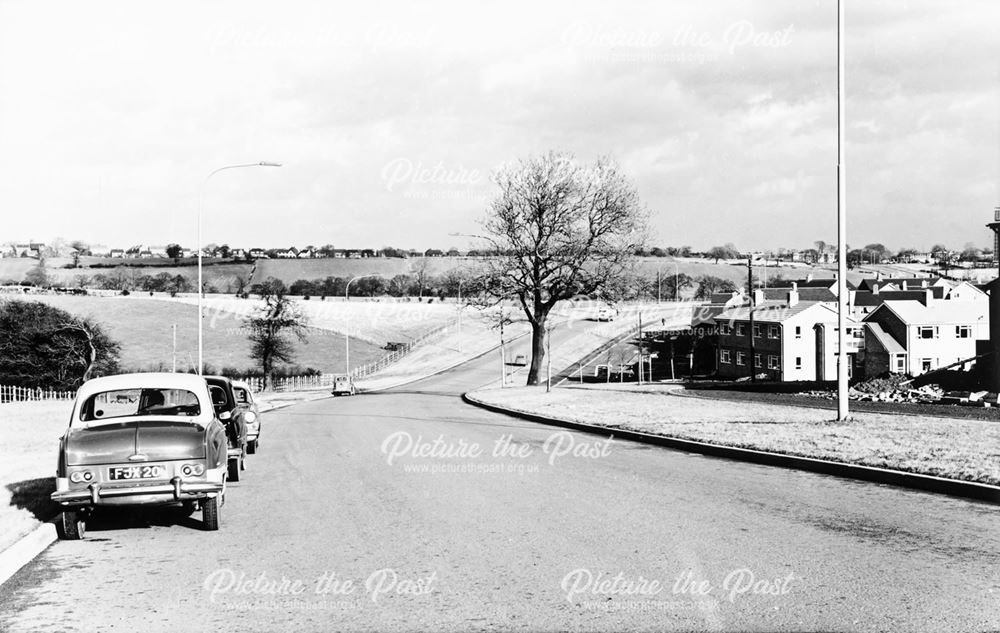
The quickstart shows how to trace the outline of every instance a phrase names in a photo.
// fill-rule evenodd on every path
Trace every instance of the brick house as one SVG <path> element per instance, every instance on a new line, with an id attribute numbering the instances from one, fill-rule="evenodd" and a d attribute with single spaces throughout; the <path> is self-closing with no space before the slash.
<path id="1" fill-rule="evenodd" d="M 750 306 L 739 306 L 726 309 L 714 319 L 718 329 L 717 346 L 717 375 L 721 378 L 733 379 L 751 376 L 750 362 L 757 375 L 766 374 L 768 380 L 781 381 L 812 381 L 824 374 L 829 362 L 830 340 L 835 341 L 837 313 L 835 304 L 825 301 L 801 301 L 797 289 L 787 290 L 785 300 L 765 300 L 762 290 L 754 292 L 756 307 L 752 308 L 753 326 L 750 322 L 751 310 Z M 818 324 L 832 324 L 823 329 L 817 328 Z M 853 328 L 849 328 L 849 334 L 854 334 Z"/>

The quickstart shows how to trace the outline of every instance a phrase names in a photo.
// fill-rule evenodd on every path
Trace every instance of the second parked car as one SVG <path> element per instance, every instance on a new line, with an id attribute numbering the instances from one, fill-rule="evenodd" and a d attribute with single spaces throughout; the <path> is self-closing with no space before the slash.
<path id="1" fill-rule="evenodd" d="M 239 407 L 231 379 L 220 376 L 205 376 L 215 413 L 218 419 L 226 425 L 226 433 L 228 441 L 228 480 L 236 482 L 240 480 L 242 472 L 245 468 L 245 460 L 247 441 L 247 429 L 245 419 L 245 411 Z"/>

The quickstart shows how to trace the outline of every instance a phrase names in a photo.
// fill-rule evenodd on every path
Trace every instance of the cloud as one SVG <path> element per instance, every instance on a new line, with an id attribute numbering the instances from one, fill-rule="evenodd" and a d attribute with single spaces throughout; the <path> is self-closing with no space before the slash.
<path id="1" fill-rule="evenodd" d="M 585 160 L 609 153 L 628 171 L 651 210 L 659 241 L 705 246 L 730 240 L 746 247 L 800 246 L 835 235 L 836 81 L 835 8 L 826 2 L 619 3 L 517 2 L 476 6 L 458 1 L 345 6 L 301 0 L 284 4 L 183 2 L 162 7 L 123 3 L 0 3 L 0 130 L 6 149 L 0 157 L 0 205 L 15 210 L 5 231 L 14 239 L 47 237 L 49 231 L 109 243 L 192 241 L 191 221 L 204 175 L 221 165 L 270 159 L 286 163 L 280 170 L 228 172 L 213 179 L 204 196 L 213 213 L 206 239 L 267 246 L 323 242 L 360 245 L 448 246 L 450 231 L 473 232 L 491 194 L 488 178 L 472 184 L 411 183 L 388 190 L 380 174 L 393 159 L 487 173 L 501 163 L 552 149 L 569 150 Z M 988 240 L 981 221 L 998 201 L 996 174 L 1000 172 L 1000 91 L 995 76 L 1000 44 L 991 31 L 1000 11 L 992 2 L 853 4 L 847 6 L 847 139 L 851 240 L 894 245 Z M 928 230 L 946 211 L 950 221 Z"/>

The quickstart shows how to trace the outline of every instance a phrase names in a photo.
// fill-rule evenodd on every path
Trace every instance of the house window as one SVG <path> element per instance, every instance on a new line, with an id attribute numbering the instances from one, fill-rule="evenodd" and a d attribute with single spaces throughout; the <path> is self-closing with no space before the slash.
<path id="1" fill-rule="evenodd" d="M 956 338 L 964 339 L 972 337 L 972 326 L 956 326 Z"/>
<path id="2" fill-rule="evenodd" d="M 801 326 L 795 326 L 795 338 L 797 339 L 801 339 L 802 335 Z"/>
<path id="3" fill-rule="evenodd" d="M 736 364 L 739 366 L 745 366 L 746 362 L 746 356 L 745 352 L 738 351 L 736 355 Z"/>
<path id="4" fill-rule="evenodd" d="M 919 339 L 928 339 L 937 338 L 937 327 L 933 326 L 920 326 L 917 333 Z"/>
<path id="5" fill-rule="evenodd" d="M 921 372 L 930 372 L 933 368 L 933 359 L 929 358 L 921 358 Z"/>
<path id="6" fill-rule="evenodd" d="M 720 352 L 720 362 L 725 363 L 731 363 L 731 351 L 727 349 L 722 349 Z"/>
<path id="7" fill-rule="evenodd" d="M 737 336 L 741 337 L 746 335 L 746 331 L 745 324 L 741 323 L 738 323 L 736 327 Z"/>
<path id="8" fill-rule="evenodd" d="M 755 338 L 759 338 L 762 336 L 762 332 L 761 327 L 759 324 L 754 324 L 753 329 L 753 337 Z"/>
<path id="9" fill-rule="evenodd" d="M 778 325 L 770 325 L 768 328 L 768 338 L 773 339 L 779 339 L 780 335 L 780 330 Z"/>
<path id="10" fill-rule="evenodd" d="M 796 357 L 795 360 L 795 369 L 802 369 L 802 357 Z"/>
<path id="11" fill-rule="evenodd" d="M 901 355 L 895 356 L 896 372 L 899 373 L 903 373 L 905 370 L 905 357 Z"/>
<path id="12" fill-rule="evenodd" d="M 763 363 L 762 354 L 758 353 L 757 352 L 754 356 L 754 366 L 757 368 L 763 368 Z"/>
<path id="13" fill-rule="evenodd" d="M 719 325 L 719 334 L 725 335 L 729 335 L 732 330 L 731 325 L 727 323 L 723 323 Z"/>
<path id="14" fill-rule="evenodd" d="M 778 356 L 774 355 L 768 355 L 768 369 L 776 370 L 780 369 L 780 362 Z"/>

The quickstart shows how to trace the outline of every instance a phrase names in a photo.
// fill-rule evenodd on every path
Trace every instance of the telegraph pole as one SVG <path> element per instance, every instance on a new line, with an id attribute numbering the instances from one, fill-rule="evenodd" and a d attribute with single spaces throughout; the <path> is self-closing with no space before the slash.
<path id="1" fill-rule="evenodd" d="M 750 369 L 751 382 L 756 382 L 755 351 L 754 338 L 754 318 L 755 298 L 753 286 L 753 275 L 752 254 L 748 259 L 747 266 L 748 264 L 749 310 L 749 336 L 750 340 L 748 365 Z"/>

